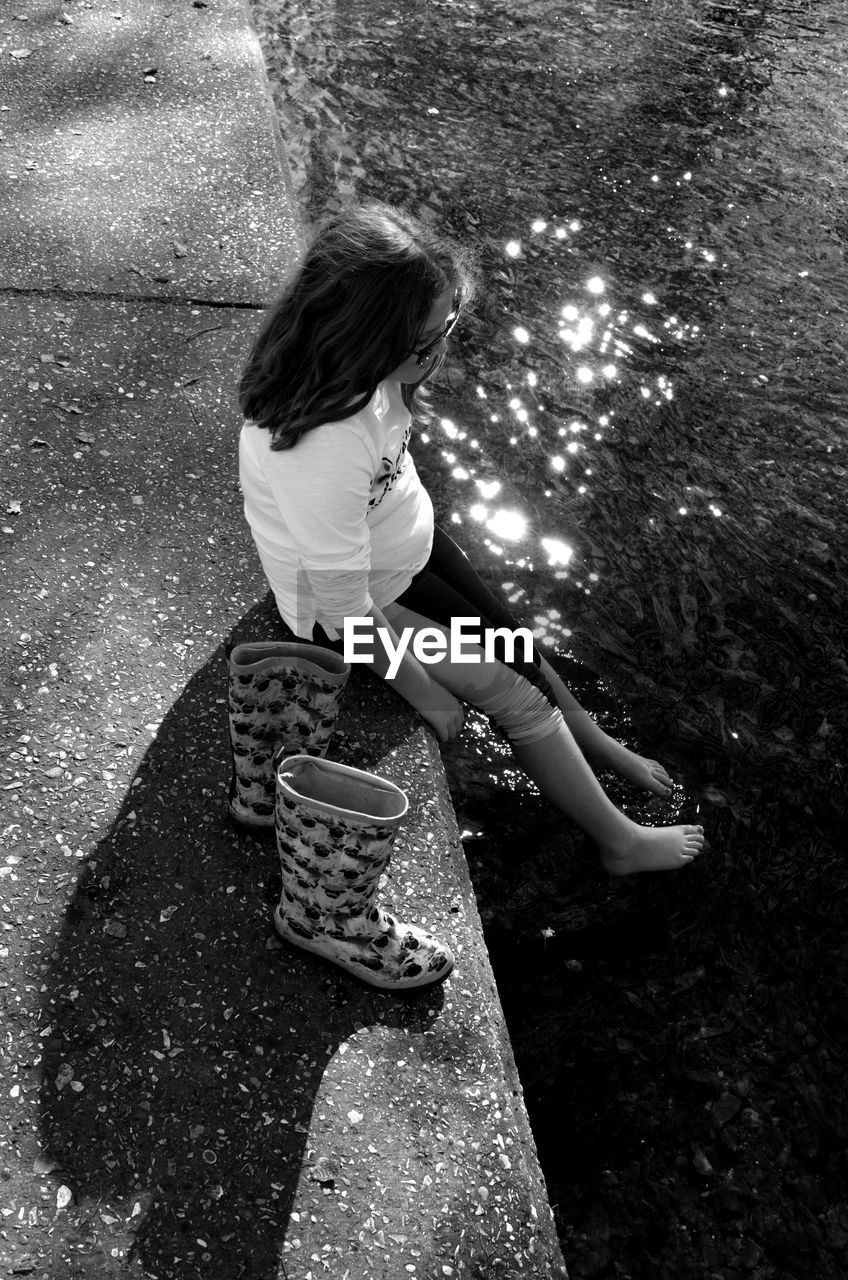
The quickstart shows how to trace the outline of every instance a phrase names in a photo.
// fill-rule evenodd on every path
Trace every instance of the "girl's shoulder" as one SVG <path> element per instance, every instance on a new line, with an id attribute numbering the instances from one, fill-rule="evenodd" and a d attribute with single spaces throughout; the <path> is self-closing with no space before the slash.
<path id="1" fill-rule="evenodd" d="M 411 422 L 410 412 L 404 404 L 399 386 L 385 382 L 378 385 L 371 399 L 365 407 L 348 418 L 327 424 L 316 429 L 323 433 L 332 433 L 334 429 L 346 429 L 371 445 L 382 453 L 387 440 L 397 434 L 403 435 Z"/>
<path id="2" fill-rule="evenodd" d="M 308 454 L 318 455 L 333 452 L 343 455 L 360 452 L 362 446 L 379 459 L 385 451 L 387 443 L 396 435 L 402 437 L 409 427 L 411 416 L 403 401 L 400 387 L 387 383 L 380 383 L 366 406 L 348 417 L 324 423 L 305 432 L 291 450 L 280 451 L 274 455 L 278 458 L 299 454 L 302 459 Z M 246 419 L 242 428 L 242 446 L 247 446 L 260 453 L 271 453 L 271 432 Z"/>
<path id="3" fill-rule="evenodd" d="M 405 431 L 411 420 L 411 413 L 404 403 L 400 384 L 383 381 L 377 388 L 367 409 L 374 417 L 382 430 L 387 434 L 397 430 Z"/>

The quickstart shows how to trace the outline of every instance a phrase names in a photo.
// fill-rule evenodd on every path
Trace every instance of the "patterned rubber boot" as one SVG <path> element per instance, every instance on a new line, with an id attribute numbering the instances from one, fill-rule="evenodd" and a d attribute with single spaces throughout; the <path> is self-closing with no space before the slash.
<path id="1" fill-rule="evenodd" d="M 329 649 L 303 643 L 257 642 L 235 646 L 229 658 L 229 723 L 233 762 L 233 773 L 227 807 L 234 821 L 252 828 L 273 828 L 275 792 L 274 757 L 281 752 L 324 756 L 334 728 L 341 696 L 350 674 L 350 666 Z"/>
<path id="2" fill-rule="evenodd" d="M 275 929 L 286 941 L 331 961 L 371 986 L 400 991 L 439 982 L 450 973 L 454 962 L 450 948 L 424 930 L 399 921 L 376 902 L 380 877 L 387 867 L 395 834 L 409 807 L 403 790 L 377 775 L 329 761 L 299 755 L 280 760 L 276 776 L 276 836 L 282 874 L 282 895 L 275 912 Z"/>

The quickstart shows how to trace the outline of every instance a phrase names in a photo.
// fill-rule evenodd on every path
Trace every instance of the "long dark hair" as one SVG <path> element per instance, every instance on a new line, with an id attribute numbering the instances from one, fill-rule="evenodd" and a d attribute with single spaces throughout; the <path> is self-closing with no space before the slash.
<path id="1" fill-rule="evenodd" d="M 456 290 L 465 304 L 473 292 L 474 266 L 469 252 L 402 211 L 382 203 L 345 209 L 327 219 L 317 230 L 298 269 L 267 312 L 239 383 L 239 403 L 244 416 L 273 432 L 272 449 L 290 449 L 309 429 L 350 416 L 366 407 L 380 382 L 409 357 L 435 301 L 446 289 Z M 413 413 L 419 383 L 403 387 L 404 402 Z"/>

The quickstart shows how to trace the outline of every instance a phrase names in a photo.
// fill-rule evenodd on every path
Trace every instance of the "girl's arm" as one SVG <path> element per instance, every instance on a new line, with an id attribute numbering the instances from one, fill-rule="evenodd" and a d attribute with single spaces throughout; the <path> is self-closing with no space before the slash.
<path id="1" fill-rule="evenodd" d="M 426 669 L 407 647 L 396 673 L 390 680 L 391 687 L 416 709 L 436 732 L 442 741 L 448 741 L 456 737 L 462 728 L 464 716 L 462 705 L 450 692 L 430 677 Z M 377 628 L 385 628 L 395 648 L 398 642 L 397 633 L 377 606 L 372 604 L 365 616 L 372 618 L 374 625 L 373 658 L 369 664 L 377 674 L 386 679 L 390 660 L 386 649 L 377 636 Z"/>

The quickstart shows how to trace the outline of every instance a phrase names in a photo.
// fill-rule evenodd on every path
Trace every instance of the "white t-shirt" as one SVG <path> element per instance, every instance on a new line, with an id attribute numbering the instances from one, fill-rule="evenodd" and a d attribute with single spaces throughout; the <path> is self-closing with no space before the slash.
<path id="1" fill-rule="evenodd" d="M 432 546 L 434 520 L 432 504 L 419 479 L 408 447 L 411 419 L 397 384 L 381 383 L 366 408 L 352 417 L 309 430 L 292 449 L 272 451 L 270 431 L 247 421 L 241 430 L 239 454 L 240 479 L 246 517 L 265 573 L 283 618 L 297 635 L 310 639 L 316 620 L 335 639 L 346 616 L 363 616 L 373 603 L 381 608 L 398 598 L 427 560 Z"/>

